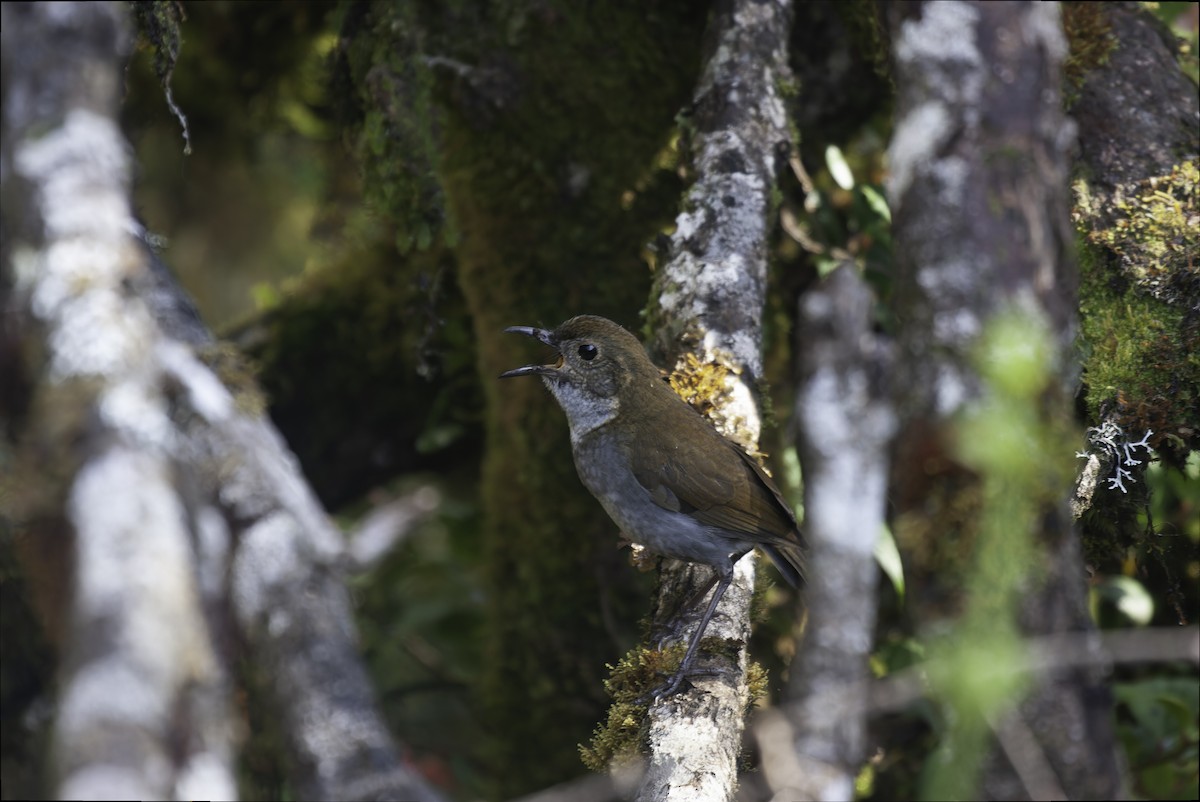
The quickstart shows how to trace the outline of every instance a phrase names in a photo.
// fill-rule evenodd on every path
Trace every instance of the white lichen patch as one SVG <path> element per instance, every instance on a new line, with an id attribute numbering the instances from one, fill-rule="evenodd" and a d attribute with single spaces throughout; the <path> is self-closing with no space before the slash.
<path id="1" fill-rule="evenodd" d="M 61 704 L 59 724 L 84 726 L 99 719 L 138 721 L 156 729 L 166 725 L 175 688 L 188 681 L 206 677 L 216 667 L 203 635 L 184 512 L 171 484 L 169 462 L 141 451 L 119 446 L 89 461 L 78 472 L 66 508 L 76 532 L 75 609 L 85 615 L 81 627 L 100 620 L 116 630 L 105 636 L 121 650 L 108 657 L 100 655 L 78 672 Z"/>
<path id="2" fill-rule="evenodd" d="M 168 715 L 168 700 L 161 694 L 155 693 L 143 674 L 133 670 L 129 662 L 115 658 L 96 660 L 66 686 L 58 703 L 57 726 L 66 729 L 79 729 L 98 719 L 112 722 L 141 723 L 148 729 L 156 729 Z"/>
<path id="3" fill-rule="evenodd" d="M 264 515 L 245 531 L 233 566 L 231 586 L 234 599 L 233 606 L 243 626 L 251 627 L 256 625 L 259 616 L 271 609 L 273 596 L 284 583 L 304 574 L 305 561 L 300 551 L 300 540 L 296 535 L 297 524 L 293 517 L 281 511 Z M 276 626 L 282 626 L 287 622 L 277 621 Z M 277 610 L 282 614 L 287 611 Z"/>
<path id="4" fill-rule="evenodd" d="M 112 386 L 98 397 L 98 407 L 101 418 L 106 425 L 122 434 L 130 442 L 166 453 L 172 448 L 175 434 L 174 428 L 166 413 L 159 388 L 152 383 L 148 375 L 129 378 Z"/>
<path id="5" fill-rule="evenodd" d="M 86 293 L 61 304 L 50 328 L 49 378 L 54 381 L 95 376 L 110 376 L 136 369 L 136 364 L 147 356 L 149 344 L 146 330 L 130 319 L 130 310 L 112 293 L 100 290 Z"/>
<path id="6" fill-rule="evenodd" d="M 787 122 L 787 115 L 785 103 L 773 83 L 778 72 L 771 66 L 763 66 L 760 79 L 767 88 L 766 96 L 763 100 L 760 109 L 764 115 L 768 125 L 777 130 L 786 130 Z M 773 154 L 763 154 L 768 158 L 773 158 Z"/>
<path id="7" fill-rule="evenodd" d="M 118 128 L 110 119 L 84 109 L 70 111 L 61 126 L 40 137 L 28 137 L 15 147 L 14 169 L 38 191 L 34 199 L 43 223 L 46 244 L 40 252 L 26 244 L 16 244 L 13 259 L 19 293 L 27 294 L 29 310 L 48 327 L 48 369 L 50 380 L 112 376 L 145 370 L 154 326 L 146 310 L 128 302 L 123 288 L 126 279 L 142 267 L 142 258 L 129 232 L 133 226 L 126 195 L 129 165 L 128 150 Z M 124 390 L 115 407 L 124 409 L 130 393 Z"/>
<path id="8" fill-rule="evenodd" d="M 226 419 L 234 411 L 234 400 L 229 391 L 205 364 L 196 358 L 191 349 L 172 341 L 165 341 L 159 344 L 157 351 L 158 357 L 165 371 L 176 378 L 186 390 L 191 407 L 207 421 L 215 423 Z"/>
<path id="9" fill-rule="evenodd" d="M 1027 7 L 1026 16 L 1026 30 L 1031 40 L 1028 44 L 1040 44 L 1046 48 L 1048 54 L 1055 62 L 1060 62 L 1068 56 L 1068 46 L 1062 29 L 1061 6 L 1057 3 L 1034 3 Z"/>
<path id="10" fill-rule="evenodd" d="M 967 161 L 961 157 L 950 155 L 946 155 L 932 163 L 931 172 L 937 191 L 939 203 L 945 206 L 959 206 L 963 201 L 965 194 L 970 167 Z"/>
<path id="11" fill-rule="evenodd" d="M 1075 453 L 1077 458 L 1087 459 L 1090 467 L 1094 454 L 1104 454 L 1113 466 L 1113 473 L 1108 479 L 1108 490 L 1118 489 L 1125 495 L 1128 491 L 1125 482 L 1136 483 L 1131 469 L 1141 465 L 1143 461 L 1136 458 L 1137 449 L 1143 449 L 1146 453 L 1146 460 L 1153 454 L 1147 439 L 1153 434 L 1153 430 L 1147 430 L 1139 441 L 1133 441 L 1118 424 L 1111 420 L 1105 420 L 1099 427 L 1090 427 L 1087 431 L 1089 450 Z"/>
<path id="12" fill-rule="evenodd" d="M 761 418 L 749 387 L 739 376 L 731 373 L 725 379 L 727 394 L 727 402 L 713 414 L 714 422 L 719 430 L 728 436 L 736 435 L 736 439 L 744 445 L 754 446 L 761 433 Z"/>
<path id="13" fill-rule="evenodd" d="M 933 389 L 934 395 L 934 407 L 938 417 L 947 417 L 955 413 L 964 406 L 972 395 L 969 384 L 959 369 L 949 364 L 943 363 L 937 366 Z"/>
<path id="14" fill-rule="evenodd" d="M 695 208 L 679 214 L 676 219 L 676 228 L 672 238 L 678 242 L 685 243 L 693 238 L 703 225 L 705 214 L 703 208 Z"/>
<path id="15" fill-rule="evenodd" d="M 989 75 L 977 42 L 976 27 L 979 23 L 979 11 L 968 3 L 944 0 L 922 5 L 920 18 L 902 22 L 894 49 L 899 71 L 924 86 L 927 100 L 900 116 L 888 154 L 891 173 L 887 182 L 888 201 L 896 208 L 914 177 L 946 143 L 956 123 L 972 130 L 978 123 L 978 103 Z M 942 175 L 945 192 L 951 193 L 963 183 L 956 166 L 952 165 L 949 173 Z"/>
<path id="16" fill-rule="evenodd" d="M 729 363 L 748 370 L 754 375 L 761 374 L 761 352 L 760 341 L 754 332 L 744 329 L 728 333 L 706 332 L 702 345 L 706 355 L 714 356 L 719 353 L 726 352 Z"/>
<path id="17" fill-rule="evenodd" d="M 974 36 L 975 25 L 979 22 L 979 11 L 968 3 L 955 0 L 942 0 L 938 2 L 922 4 L 919 18 L 904 21 L 894 46 L 895 59 L 906 63 L 910 61 L 937 62 L 951 61 L 977 66 L 984 62 Z"/>
<path id="18" fill-rule="evenodd" d="M 889 172 L 886 184 L 889 205 L 893 208 L 898 208 L 903 197 L 918 170 L 928 164 L 951 134 L 951 117 L 943 104 L 936 101 L 927 101 L 899 118 L 888 152 Z"/>
<path id="19" fill-rule="evenodd" d="M 719 259 L 703 259 L 685 251 L 670 263 L 664 273 L 664 289 L 659 299 L 661 307 L 675 319 L 686 320 L 703 320 L 707 315 L 714 301 L 729 295 L 731 287 L 735 287 L 745 279 L 746 259 L 740 253 L 728 251 Z"/>
<path id="20" fill-rule="evenodd" d="M 983 267 L 966 258 L 921 267 L 916 274 L 916 280 L 924 295 L 935 306 L 931 311 L 930 331 L 932 343 L 959 351 L 981 334 L 983 326 L 971 304 L 962 301 L 972 298 L 977 289 Z"/>
<path id="21" fill-rule="evenodd" d="M 976 338 L 982 331 L 982 326 L 978 318 L 973 311 L 962 307 L 934 311 L 931 330 L 933 340 L 936 344 L 949 346 L 955 349 L 961 349 Z"/>
<path id="22" fill-rule="evenodd" d="M 14 152 L 14 166 L 19 173 L 40 190 L 38 201 L 49 241 L 86 233 L 103 236 L 110 232 L 125 232 L 130 215 L 126 196 L 129 156 L 126 144 L 117 125 L 110 119 L 85 109 L 75 108 L 68 113 L 61 126 L 42 137 L 24 139 Z"/>

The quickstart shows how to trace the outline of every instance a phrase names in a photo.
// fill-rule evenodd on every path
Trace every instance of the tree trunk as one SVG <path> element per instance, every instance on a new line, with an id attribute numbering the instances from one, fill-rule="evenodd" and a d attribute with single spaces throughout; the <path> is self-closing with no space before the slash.
<path id="1" fill-rule="evenodd" d="M 1075 368 L 1071 365 L 1076 285 L 1067 215 L 1067 153 L 1072 138 L 1059 95 L 1060 65 L 1067 51 L 1055 3 L 919 3 L 889 8 L 898 102 L 889 184 L 898 258 L 897 315 L 902 320 L 900 405 L 906 422 L 898 449 L 898 537 L 909 558 L 915 615 L 928 632 L 951 613 L 965 616 L 958 629 L 959 648 L 980 650 L 968 624 L 976 615 L 998 644 L 1015 614 L 1024 635 L 1090 630 L 1078 544 L 1059 488 L 1067 441 Z M 989 727 L 1003 737 L 1011 722 L 1026 721 L 1038 744 L 1022 753 L 1009 748 L 982 773 L 983 792 L 991 798 L 1021 798 L 1064 793 L 1073 798 L 1114 798 L 1123 783 L 1109 716 L 1111 702 L 1097 676 L 1077 670 L 1037 682 L 1018 709 L 958 709 L 959 728 L 950 734 L 935 762 L 945 767 L 931 792 L 975 794 L 971 743 L 986 744 Z M 1006 338 L 1003 320 L 1015 313 L 1020 331 L 1043 330 L 1032 347 L 1045 350 L 1043 367 L 1029 369 L 1038 394 L 1006 384 L 978 354 L 999 363 Z M 1043 476 L 1032 481 L 994 460 L 1000 450 L 984 434 L 1019 438 L 1022 426 L 1032 426 L 1065 452 L 1024 456 Z M 1033 416 L 1027 425 L 1010 416 L 1024 404 Z M 969 431 L 954 419 L 965 415 L 976 420 Z"/>
<path id="2" fill-rule="evenodd" d="M 712 19 L 704 67 L 693 99 L 696 182 L 690 190 L 672 236 L 668 259 L 655 278 L 654 349 L 687 371 L 687 355 L 704 368 L 730 371 L 709 415 L 724 434 L 753 452 L 762 424 L 755 400 L 756 383 L 762 376 L 762 314 L 766 296 L 768 239 L 776 210 L 771 199 L 782 160 L 791 147 L 780 89 L 791 82 L 786 53 L 793 8 L 788 0 L 760 3 L 733 1 L 719 3 Z M 750 701 L 747 680 L 750 599 L 754 588 L 754 556 L 750 553 L 736 565 L 734 578 L 705 634 L 725 641 L 733 650 L 705 662 L 713 676 L 696 680 L 691 690 L 654 701 L 650 707 L 646 772 L 636 798 L 645 802 L 676 800 L 728 800 L 735 794 L 745 710 Z M 667 560 L 662 567 L 655 624 L 662 627 L 707 576 L 693 566 Z M 684 643 L 697 623 L 694 617 L 676 637 Z"/>
<path id="3" fill-rule="evenodd" d="M 358 656 L 349 601 L 341 576 L 342 541 L 295 467 L 295 461 L 248 392 L 236 399 L 195 353 L 212 345 L 211 337 L 141 240 L 129 203 L 130 154 L 115 119 L 129 44 L 127 8 L 113 3 L 3 4 L 3 251 L 6 333 L 24 345 L 13 383 L 31 394 L 12 405 L 24 415 L 16 476 L 37 478 L 13 495 L 26 508 L 13 511 L 24 540 L 56 539 L 71 555 L 58 574 L 41 577 L 51 592 L 65 595 L 63 620 L 48 623 L 60 638 L 62 674 L 53 737 L 55 791 L 62 797 L 236 797 L 232 690 L 234 626 L 272 680 L 269 686 L 294 765 L 292 780 L 297 796 L 328 799 L 391 797 L 432 801 L 439 798 L 401 764 Z"/>

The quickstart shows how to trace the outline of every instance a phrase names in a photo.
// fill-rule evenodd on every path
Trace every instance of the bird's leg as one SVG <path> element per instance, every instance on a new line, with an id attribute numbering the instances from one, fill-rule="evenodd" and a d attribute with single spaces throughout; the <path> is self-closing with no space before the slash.
<path id="1" fill-rule="evenodd" d="M 731 567 L 726 573 L 713 575 L 717 581 L 716 588 L 695 632 L 690 641 L 686 652 L 677 670 L 668 683 L 650 694 L 651 698 L 656 699 L 671 695 L 677 692 L 690 671 L 706 629 L 733 577 L 733 572 Z"/>
<path id="2" fill-rule="evenodd" d="M 685 614 L 694 607 L 704 598 L 717 582 L 721 576 L 714 568 L 713 572 L 700 588 L 688 595 L 684 601 L 680 604 L 664 627 L 664 631 L 656 638 L 656 644 L 659 648 L 668 641 L 679 637 L 685 625 Z"/>

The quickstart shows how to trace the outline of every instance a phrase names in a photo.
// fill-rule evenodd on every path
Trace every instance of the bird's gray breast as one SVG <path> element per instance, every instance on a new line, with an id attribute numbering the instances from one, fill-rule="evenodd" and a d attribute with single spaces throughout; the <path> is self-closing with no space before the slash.
<path id="1" fill-rule="evenodd" d="M 753 546 L 732 533 L 705 525 L 679 510 L 679 500 L 664 486 L 658 498 L 638 482 L 630 466 L 628 449 L 637 445 L 622 443 L 620 438 L 600 427 L 573 441 L 574 458 L 581 481 L 598 500 L 612 519 L 630 539 L 661 555 L 723 568 L 731 564 L 731 555 L 740 555 Z"/>

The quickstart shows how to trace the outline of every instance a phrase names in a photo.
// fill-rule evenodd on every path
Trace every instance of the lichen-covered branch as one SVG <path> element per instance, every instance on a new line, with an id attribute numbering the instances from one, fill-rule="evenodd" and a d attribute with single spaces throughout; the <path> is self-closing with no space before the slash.
<path id="1" fill-rule="evenodd" d="M 64 669 L 53 737 L 55 791 L 64 798 L 102 797 L 235 796 L 228 677 L 210 637 L 195 573 L 188 517 L 173 478 L 174 428 L 163 386 L 159 333 L 147 308 L 127 292 L 126 282 L 145 267 L 128 206 L 130 156 L 116 121 L 123 61 L 131 45 L 125 11 L 115 3 L 3 5 L 3 240 L 5 283 L 13 290 L 4 309 L 26 346 L 30 401 L 19 470 L 40 486 L 37 499 L 13 493 L 12 504 L 32 503 L 13 517 L 41 520 L 23 537 L 48 539 L 56 529 L 70 532 L 71 574 L 54 578 L 63 584 L 65 619 L 60 622 Z"/>
<path id="2" fill-rule="evenodd" d="M 852 265 L 844 265 L 802 299 L 797 333 L 800 366 L 796 404 L 800 454 L 805 473 L 805 534 L 810 547 L 805 597 L 808 619 L 803 639 L 792 666 L 791 710 L 796 771 L 771 782 L 776 791 L 798 799 L 854 799 L 854 781 L 865 755 L 866 713 L 833 691 L 852 687 L 867 679 L 867 659 L 872 648 L 877 600 L 874 550 L 885 524 L 889 445 L 896 426 L 889 386 L 891 363 L 889 347 L 872 333 L 873 294 Z"/>
<path id="3" fill-rule="evenodd" d="M 56 792 L 63 797 L 235 798 L 233 721 L 231 715 L 231 617 L 267 675 L 296 769 L 293 779 L 296 795 L 309 798 L 437 798 L 399 760 L 357 655 L 350 603 L 340 577 L 342 543 L 284 445 L 248 395 L 237 399 L 197 356 L 212 340 L 139 239 L 129 204 L 130 157 L 115 119 L 129 42 L 127 8 L 117 3 L 4 4 L 3 240 L 6 334 L 20 341 L 24 355 L 11 380 L 30 394 L 13 406 L 22 419 L 13 429 L 21 485 L 9 501 L 27 539 L 65 531 L 73 569 L 52 579 L 68 597 L 61 635 L 63 672 L 54 735 Z"/>
<path id="4" fill-rule="evenodd" d="M 710 46 L 692 105 L 695 183 L 689 191 L 671 239 L 670 256 L 657 275 L 654 290 L 656 350 L 674 360 L 689 352 L 702 363 L 728 367 L 725 396 L 715 404 L 718 427 L 751 449 L 759 436 L 760 421 L 752 392 L 761 372 L 762 315 L 766 286 L 767 248 L 777 159 L 787 152 L 789 137 L 781 89 L 790 79 L 785 48 L 793 9 L 787 0 L 760 3 L 737 0 L 718 3 L 711 25 Z M 713 677 L 696 678 L 694 690 L 654 702 L 650 711 L 648 762 L 638 800 L 726 800 L 735 790 L 744 711 L 748 702 L 746 642 L 749 634 L 748 610 L 754 575 L 753 557 L 738 563 L 735 578 L 707 632 L 708 638 L 719 638 L 736 645 L 729 656 L 713 660 Z M 660 615 L 670 616 L 703 573 L 682 565 L 664 566 L 660 591 Z M 690 637 L 690 628 L 678 637 Z"/>

